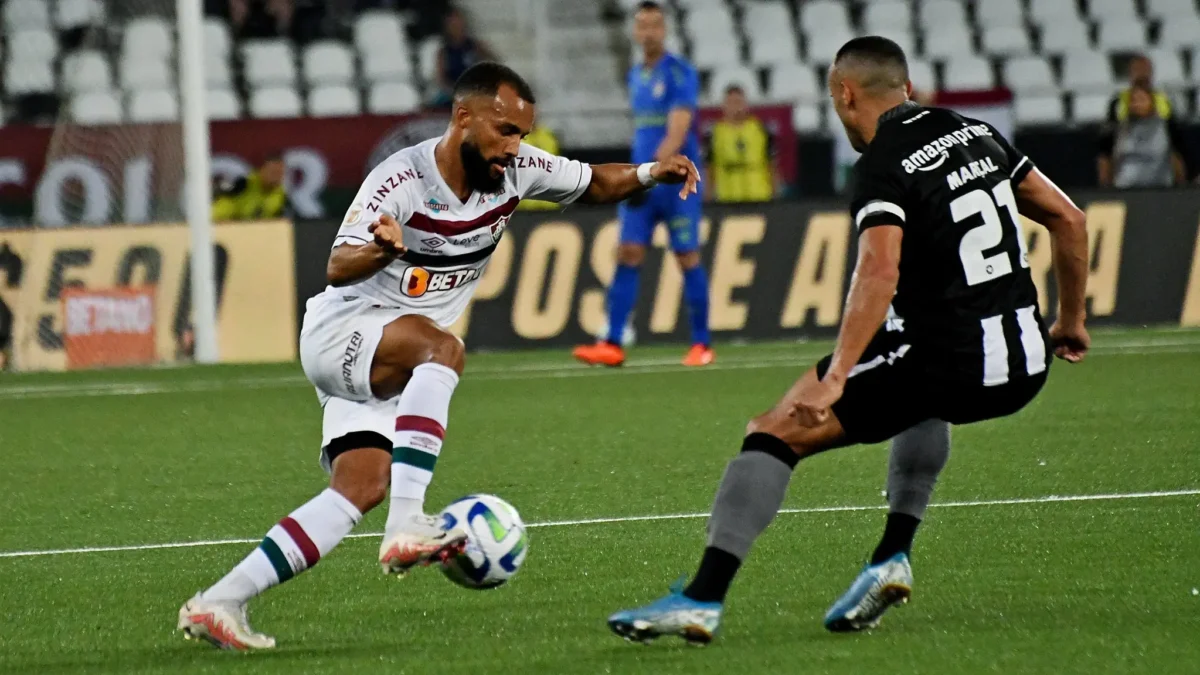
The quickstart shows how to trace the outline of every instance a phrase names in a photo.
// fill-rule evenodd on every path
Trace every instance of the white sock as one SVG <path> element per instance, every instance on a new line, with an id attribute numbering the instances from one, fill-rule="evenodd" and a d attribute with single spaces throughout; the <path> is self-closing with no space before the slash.
<path id="1" fill-rule="evenodd" d="M 314 565 L 343 539 L 361 519 L 362 515 L 352 503 L 332 489 L 327 489 L 294 511 L 269 530 L 262 543 L 223 578 L 201 594 L 205 600 L 243 603 L 271 587 L 284 582 Z"/>
<path id="2" fill-rule="evenodd" d="M 450 401 L 459 379 L 455 370 L 439 364 L 427 363 L 414 368 L 412 377 L 399 397 L 394 441 L 389 512 L 385 529 L 388 534 L 395 532 L 415 513 L 423 512 L 424 499 L 444 439 Z"/>

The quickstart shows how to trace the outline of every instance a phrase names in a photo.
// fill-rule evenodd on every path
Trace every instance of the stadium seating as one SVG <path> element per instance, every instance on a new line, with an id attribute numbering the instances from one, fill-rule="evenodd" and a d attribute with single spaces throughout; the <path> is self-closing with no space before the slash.
<path id="1" fill-rule="evenodd" d="M 256 89 L 250 94 L 249 107 L 252 116 L 258 118 L 288 118 L 301 116 L 303 106 L 299 95 L 295 89 L 289 86 L 270 86 Z"/>
<path id="2" fill-rule="evenodd" d="M 962 56 L 951 61 L 944 65 L 944 88 L 958 90 L 972 90 L 989 89 L 995 86 L 994 74 L 990 63 L 983 58 L 976 56 Z"/>
<path id="3" fill-rule="evenodd" d="M 262 40 L 247 41 L 242 47 L 243 68 L 247 83 L 255 87 L 293 85 L 297 77 L 295 58 L 292 45 L 284 39 L 260 39 Z"/>
<path id="4" fill-rule="evenodd" d="M 50 26 L 48 3 L 41 0 L 8 0 L 4 5 L 2 12 L 5 33 L 11 34 L 21 30 L 32 30 L 45 29 Z"/>
<path id="5" fill-rule="evenodd" d="M 307 109 L 310 116 L 317 117 L 352 116 L 361 114 L 362 110 L 358 92 L 345 84 L 337 84 L 318 87 L 309 92 Z"/>
<path id="6" fill-rule="evenodd" d="M 125 60 L 136 59 L 169 59 L 174 52 L 174 38 L 171 26 L 166 20 L 158 17 L 145 17 L 131 20 L 125 27 L 122 45 L 122 56 Z"/>
<path id="7" fill-rule="evenodd" d="M 909 53 L 911 78 L 920 91 L 1006 87 L 1016 92 L 1017 118 L 1024 124 L 1101 120 L 1128 54 L 1146 53 L 1155 64 L 1157 86 L 1165 87 L 1180 103 L 1180 114 L 1191 114 L 1200 84 L 1200 5 L 1194 0 L 667 0 L 668 46 L 687 55 L 701 72 L 706 102 L 718 102 L 728 84 L 741 84 L 751 101 L 793 102 L 797 129 L 812 131 L 837 129 L 823 91 L 824 70 L 840 46 L 854 35 L 879 34 L 895 40 Z M 440 38 L 405 26 L 412 16 L 389 9 L 370 9 L 350 15 L 330 15 L 326 35 L 302 47 L 285 38 L 236 38 L 226 22 L 210 17 L 202 25 L 209 115 L 216 119 L 398 113 L 414 111 L 437 92 L 436 67 Z M 179 105 L 176 60 L 178 39 L 173 21 L 160 13 L 96 0 L 5 0 L 0 10 L 1 106 L 15 112 L 22 97 L 60 98 L 65 113 L 81 123 L 177 119 Z M 583 129 L 573 110 L 615 109 L 623 104 L 622 67 L 606 60 L 591 71 L 573 52 L 608 48 L 574 40 L 575 35 L 592 35 L 575 27 L 558 28 L 548 39 L 566 54 L 548 67 L 534 66 L 536 50 L 514 48 L 512 31 L 492 33 L 497 2 L 462 0 L 466 9 L 487 10 L 476 28 L 510 62 L 538 80 L 548 71 L 568 73 L 568 91 L 549 85 L 545 113 L 568 128 Z M 637 0 L 601 0 L 616 31 L 629 30 Z M 606 119 L 596 128 L 617 129 L 622 125 Z"/>
<path id="8" fill-rule="evenodd" d="M 69 110 L 69 117 L 77 123 L 86 125 L 95 124 L 115 124 L 123 121 L 123 111 L 120 100 L 112 91 L 92 91 L 75 95 L 70 101 Z"/>
<path id="9" fill-rule="evenodd" d="M 1072 118 L 1078 122 L 1091 123 L 1102 122 L 1107 119 L 1111 96 L 1105 93 L 1097 94 L 1078 94 L 1073 97 Z"/>
<path id="10" fill-rule="evenodd" d="M 349 85 L 355 80 L 354 53 L 347 47 L 335 41 L 320 41 L 306 47 L 302 56 L 305 81 L 311 86 L 322 85 Z"/>
<path id="11" fill-rule="evenodd" d="M 754 70 L 748 67 L 735 65 L 721 68 L 714 71 L 712 75 L 709 87 L 709 101 L 714 104 L 719 104 L 727 88 L 731 86 L 739 86 L 744 90 L 747 100 L 752 103 L 759 102 L 763 99 L 762 89 L 758 75 Z"/>
<path id="12" fill-rule="evenodd" d="M 232 91 L 228 89 L 209 89 L 206 95 L 206 106 L 209 119 L 214 121 L 239 119 L 242 115 L 242 107 L 239 97 Z"/>
<path id="13" fill-rule="evenodd" d="M 1008 86 L 1015 91 L 1022 92 L 1048 92 L 1056 89 L 1055 77 L 1050 64 L 1044 58 L 1036 56 L 1010 58 L 1004 65 L 1003 70 L 1004 79 Z"/>
<path id="14" fill-rule="evenodd" d="M 368 95 L 367 110 L 374 114 L 397 114 L 411 112 L 419 108 L 420 104 L 420 97 L 414 88 L 409 84 L 400 82 L 382 82 L 372 86 Z"/>
<path id="15" fill-rule="evenodd" d="M 119 69 L 119 78 L 122 88 L 128 91 L 143 89 L 167 89 L 173 85 L 173 73 L 165 60 L 127 59 L 121 62 Z"/>
<path id="16" fill-rule="evenodd" d="M 56 88 L 56 81 L 54 71 L 50 62 L 25 62 L 10 60 L 5 64 L 4 79 L 7 93 L 12 96 L 23 96 L 35 94 L 45 94 L 54 92 Z"/>
<path id="17" fill-rule="evenodd" d="M 106 14 L 104 4 L 99 0 L 59 0 L 55 5 L 54 26 L 61 30 L 69 30 L 92 26 L 97 26 L 104 23 Z"/>
<path id="18" fill-rule="evenodd" d="M 66 91 L 75 93 L 84 92 L 107 91 L 111 89 L 112 83 L 111 68 L 104 54 L 98 50 L 88 50 L 76 51 L 63 59 L 62 70 L 63 87 Z"/>
<path id="19" fill-rule="evenodd" d="M 129 98 L 128 105 L 128 120 L 132 122 L 150 123 L 161 122 L 173 122 L 179 120 L 179 103 L 174 92 L 166 89 L 147 89 L 133 92 Z"/>
<path id="20" fill-rule="evenodd" d="M 1050 124 L 1060 122 L 1065 118 L 1062 96 L 1054 95 L 1017 96 L 1014 101 L 1014 119 L 1018 124 L 1035 125 Z"/>

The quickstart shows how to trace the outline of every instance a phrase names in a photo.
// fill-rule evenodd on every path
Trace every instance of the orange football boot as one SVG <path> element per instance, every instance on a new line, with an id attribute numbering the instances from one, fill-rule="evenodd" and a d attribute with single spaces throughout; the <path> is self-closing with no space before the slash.
<path id="1" fill-rule="evenodd" d="M 710 346 L 699 344 L 695 344 L 689 350 L 682 360 L 683 366 L 703 366 L 711 364 L 715 361 L 715 353 Z"/>
<path id="2" fill-rule="evenodd" d="M 602 365 L 612 367 L 620 366 L 624 363 L 625 355 L 623 348 L 605 341 L 599 341 L 591 345 L 580 345 L 573 350 L 574 359 L 589 365 Z"/>

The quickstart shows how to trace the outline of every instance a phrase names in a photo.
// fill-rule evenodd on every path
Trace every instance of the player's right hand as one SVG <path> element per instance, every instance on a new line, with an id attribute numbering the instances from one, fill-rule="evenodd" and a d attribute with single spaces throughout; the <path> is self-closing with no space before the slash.
<path id="1" fill-rule="evenodd" d="M 684 184 L 679 193 L 680 199 L 685 199 L 691 194 L 695 194 L 698 190 L 697 186 L 701 179 L 698 170 L 692 161 L 683 155 L 674 155 L 663 160 L 655 162 L 650 172 L 652 177 L 658 182 L 670 184 Z"/>
<path id="2" fill-rule="evenodd" d="M 392 216 L 385 214 L 368 226 L 368 231 L 373 235 L 375 244 L 390 254 L 397 256 L 404 254 L 407 250 L 403 243 L 403 232 L 401 226 Z"/>
<path id="3" fill-rule="evenodd" d="M 1082 321 L 1065 322 L 1057 319 L 1049 330 L 1049 334 L 1055 356 L 1070 363 L 1078 363 L 1083 360 L 1090 346 L 1090 337 Z"/>

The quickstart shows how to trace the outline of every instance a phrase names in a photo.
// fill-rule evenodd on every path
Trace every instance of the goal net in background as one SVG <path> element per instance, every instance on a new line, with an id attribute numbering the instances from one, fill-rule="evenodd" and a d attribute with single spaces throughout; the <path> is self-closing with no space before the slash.
<path id="1" fill-rule="evenodd" d="M 19 283 L 0 284 L 0 298 L 8 308 L 10 343 L 4 346 L 13 368 L 27 370 L 134 365 L 190 360 L 195 354 L 196 338 L 191 277 L 193 239 L 186 222 L 189 161 L 185 148 L 181 63 L 176 0 L 8 0 L 4 9 L 10 60 L 25 60 L 30 70 L 54 67 L 58 105 L 41 168 L 29 161 L 32 208 L 28 228 L 0 231 L 0 247 L 20 269 Z M 220 245 L 214 256 L 219 264 L 225 262 Z M 202 40 L 198 26 L 191 40 Z M 18 66 L 9 62 L 9 74 Z"/>

